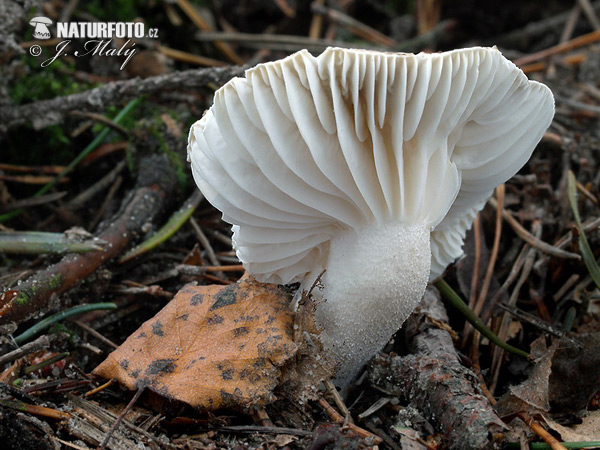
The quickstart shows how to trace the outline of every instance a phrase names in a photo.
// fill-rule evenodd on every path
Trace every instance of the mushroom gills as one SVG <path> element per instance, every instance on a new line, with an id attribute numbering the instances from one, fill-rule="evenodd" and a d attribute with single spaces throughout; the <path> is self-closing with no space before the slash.
<path id="1" fill-rule="evenodd" d="M 429 277 L 431 258 L 429 224 L 380 223 L 360 230 L 345 230 L 331 241 L 326 271 L 322 277 L 322 290 L 313 290 L 313 296 L 320 300 L 316 312 L 316 323 L 323 328 L 320 338 L 327 352 L 338 362 L 340 367 L 335 382 L 339 387 L 346 388 L 368 360 L 382 349 L 416 306 L 424 294 Z"/>

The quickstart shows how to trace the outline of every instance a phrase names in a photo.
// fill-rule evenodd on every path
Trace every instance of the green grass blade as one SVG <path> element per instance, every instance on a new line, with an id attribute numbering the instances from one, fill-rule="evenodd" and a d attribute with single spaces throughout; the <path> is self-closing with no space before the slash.
<path id="1" fill-rule="evenodd" d="M 529 354 L 504 342 L 476 316 L 458 294 L 442 279 L 435 283 L 436 287 L 442 294 L 466 319 L 477 330 L 484 336 L 488 338 L 492 342 L 508 352 L 518 355 L 525 358 L 529 358 Z"/>
<path id="2" fill-rule="evenodd" d="M 123 256 L 119 262 L 124 263 L 154 248 L 167 240 L 183 226 L 191 216 L 203 198 L 203 196 L 198 189 L 193 194 L 178 211 L 173 214 L 166 224 L 148 239 L 132 249 Z"/>
<path id="3" fill-rule="evenodd" d="M 14 338 L 15 342 L 20 345 L 52 325 L 57 322 L 76 315 L 91 311 L 116 309 L 117 305 L 114 303 L 94 303 L 92 304 L 79 305 L 58 313 L 57 313 L 42 320 L 31 327 L 18 336 Z"/>
<path id="4" fill-rule="evenodd" d="M 60 254 L 72 252 L 85 252 L 103 250 L 98 244 L 103 241 L 72 242 L 62 233 L 38 232 L 29 232 L 0 232 L 0 252 L 19 254 L 38 254 L 43 253 L 56 254 Z"/>
<path id="5" fill-rule="evenodd" d="M 574 173 L 569 170 L 568 173 L 568 199 L 576 221 L 576 225 L 579 231 L 579 245 L 584 262 L 589 273 L 597 287 L 600 288 L 600 268 L 589 245 L 582 223 L 577 204 L 576 181 Z"/>

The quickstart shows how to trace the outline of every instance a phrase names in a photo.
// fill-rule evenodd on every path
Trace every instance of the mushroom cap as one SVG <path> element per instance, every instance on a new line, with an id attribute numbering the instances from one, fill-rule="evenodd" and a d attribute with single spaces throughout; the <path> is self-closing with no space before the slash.
<path id="1" fill-rule="evenodd" d="M 31 19 L 29 23 L 31 25 L 35 25 L 39 23 L 44 23 L 42 24 L 50 25 L 52 24 L 52 20 L 46 17 L 42 16 L 38 16 Z"/>
<path id="2" fill-rule="evenodd" d="M 513 176 L 526 162 L 554 116 L 554 100 L 547 86 L 527 79 L 523 72 L 494 48 L 470 48 L 435 54 L 407 54 L 330 48 L 315 58 L 306 49 L 279 61 L 262 64 L 246 71 L 246 78 L 234 78 L 215 93 L 214 105 L 190 128 L 188 154 L 196 182 L 208 200 L 223 212 L 223 219 L 233 225 L 234 247 L 245 268 L 260 281 L 284 284 L 313 278 L 326 268 L 330 241 L 345 230 L 358 230 L 384 223 L 423 224 L 431 231 L 431 280 L 441 275 L 448 264 L 460 256 L 465 233 L 495 187 Z"/>

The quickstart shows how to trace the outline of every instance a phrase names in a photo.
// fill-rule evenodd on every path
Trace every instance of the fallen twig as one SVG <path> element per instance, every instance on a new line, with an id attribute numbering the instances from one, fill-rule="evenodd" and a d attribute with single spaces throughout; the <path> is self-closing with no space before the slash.
<path id="1" fill-rule="evenodd" d="M 15 288 L 0 295 L 0 324 L 5 324 L 11 321 L 20 321 L 49 309 L 48 302 L 52 295 L 59 295 L 70 289 L 93 272 L 103 263 L 119 255 L 141 231 L 142 227 L 153 219 L 162 209 L 174 186 L 174 177 L 171 173 L 170 166 L 165 162 L 165 158 L 153 156 L 141 161 L 138 177 L 138 186 L 132 195 L 126 200 L 119 215 L 98 237 L 108 243 L 103 250 L 80 255 L 67 255 L 61 261 L 37 273 Z"/>
<path id="2" fill-rule="evenodd" d="M 243 74 L 244 67 L 235 66 L 231 67 L 214 67 L 183 71 L 143 79 L 137 78 L 110 83 L 103 86 L 80 93 L 18 106 L 8 106 L 0 107 L 0 134 L 12 128 L 31 122 L 34 128 L 39 129 L 60 123 L 68 112 L 76 109 L 80 111 L 104 111 L 110 105 L 121 104 L 131 99 L 161 91 L 176 89 L 195 89 L 213 83 L 220 85 L 235 77 Z"/>
<path id="3" fill-rule="evenodd" d="M 409 347 L 414 353 L 407 356 L 390 358 L 387 364 L 374 364 L 371 374 L 371 379 L 375 384 L 391 394 L 400 396 L 411 403 L 442 432 L 444 439 L 451 449 L 487 448 L 502 437 L 502 433 L 506 428 L 478 387 L 477 377 L 460 363 L 449 332 L 434 323 L 448 323 L 447 315 L 436 290 L 428 289 L 418 308 L 405 323 L 404 328 Z"/>

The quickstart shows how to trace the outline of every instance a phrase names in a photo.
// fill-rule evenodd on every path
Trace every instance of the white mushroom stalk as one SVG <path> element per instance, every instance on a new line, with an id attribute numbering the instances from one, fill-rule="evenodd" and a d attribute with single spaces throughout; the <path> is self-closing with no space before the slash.
<path id="1" fill-rule="evenodd" d="M 233 225 L 234 247 L 245 268 L 259 281 L 285 284 L 299 281 L 307 289 L 324 270 L 322 296 L 325 301 L 317 307 L 317 321 L 323 326 L 322 341 L 341 363 L 337 384 L 346 385 L 361 368 L 389 340 L 421 299 L 428 281 L 439 277 L 448 265 L 461 255 L 465 233 L 495 187 L 510 178 L 526 163 L 554 115 L 553 95 L 545 85 L 531 81 L 495 48 L 473 48 L 437 54 L 400 54 L 330 48 L 316 58 L 304 50 L 279 61 L 259 65 L 247 71 L 245 78 L 235 78 L 216 92 L 214 104 L 190 130 L 188 151 L 194 177 L 206 198 L 223 212 L 223 219 Z"/>

